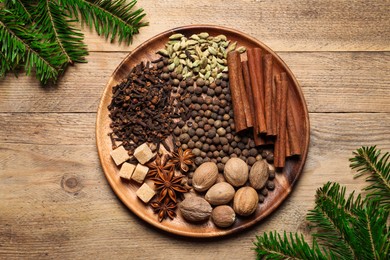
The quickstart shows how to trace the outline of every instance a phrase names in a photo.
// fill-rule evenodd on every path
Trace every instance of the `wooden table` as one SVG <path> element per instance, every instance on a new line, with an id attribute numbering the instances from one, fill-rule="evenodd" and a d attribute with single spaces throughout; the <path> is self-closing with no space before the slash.
<path id="1" fill-rule="evenodd" d="M 348 161 L 353 150 L 363 145 L 376 145 L 387 152 L 390 148 L 390 0 L 331 0 L 314 1 L 294 0 L 251 0 L 141 1 L 137 4 L 145 9 L 150 26 L 142 29 L 130 47 L 107 43 L 95 34 L 85 30 L 90 53 L 87 64 L 79 64 L 70 68 L 56 87 L 44 88 L 32 77 L 10 75 L 0 81 L 0 259 L 20 258 L 83 259 L 88 258 L 139 259 L 254 259 L 253 243 L 256 235 L 275 230 L 307 233 L 305 226 L 305 213 L 313 206 L 315 190 L 327 181 L 336 181 L 347 186 L 348 191 L 359 190 L 365 185 L 362 179 L 354 180 Z M 262 41 L 278 53 L 293 71 L 301 85 L 310 111 L 311 140 L 308 158 L 302 175 L 292 193 L 276 212 L 254 227 L 236 235 L 224 238 L 201 240 L 179 237 L 157 230 L 137 217 L 123 205 L 110 188 L 101 168 L 95 144 L 95 117 L 101 94 L 110 75 L 125 56 L 139 44 L 158 33 L 177 26 L 200 23 L 222 25 L 240 30 Z"/>

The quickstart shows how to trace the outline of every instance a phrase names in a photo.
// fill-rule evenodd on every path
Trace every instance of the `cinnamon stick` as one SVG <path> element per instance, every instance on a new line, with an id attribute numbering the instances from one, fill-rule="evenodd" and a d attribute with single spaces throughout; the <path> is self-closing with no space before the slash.
<path id="1" fill-rule="evenodd" d="M 257 48 L 252 49 L 248 49 L 247 52 L 249 72 L 252 91 L 254 107 L 254 110 L 257 122 L 257 133 L 266 133 L 267 131 L 265 120 L 264 112 L 264 108 L 262 98 L 262 93 L 261 89 L 262 81 L 262 75 L 263 71 L 259 64 L 262 64 L 261 53 L 261 49 Z"/>
<path id="2" fill-rule="evenodd" d="M 290 141 L 288 133 L 288 129 L 286 129 L 287 133 L 286 134 L 286 157 L 288 157 L 292 156 L 291 149 Z"/>
<path id="3" fill-rule="evenodd" d="M 281 168 L 285 166 L 286 150 L 286 137 L 287 129 L 286 131 L 287 115 L 287 93 L 288 89 L 287 76 L 285 72 L 281 73 L 281 77 L 280 92 L 279 90 L 280 97 L 277 98 L 280 99 L 279 122 L 279 128 L 278 135 L 276 141 L 275 148 L 275 152 L 274 157 L 275 156 L 274 161 L 275 167 Z"/>
<path id="4" fill-rule="evenodd" d="M 279 148 L 279 134 L 280 118 L 280 114 L 281 94 L 281 78 L 279 74 L 275 76 L 275 109 L 276 113 L 277 129 L 277 134 L 274 147 L 274 162 L 275 166 L 277 164 L 280 157 L 279 154 L 280 153 Z"/>
<path id="5" fill-rule="evenodd" d="M 241 96 L 244 107 L 244 111 L 245 115 L 246 123 L 247 128 L 253 127 L 253 110 L 251 107 L 249 100 L 249 96 L 251 96 L 251 92 L 247 90 L 245 84 L 243 75 L 242 64 L 240 58 L 240 54 L 238 54 L 238 65 L 237 63 L 238 69 L 238 73 L 240 92 Z"/>
<path id="6" fill-rule="evenodd" d="M 233 51 L 228 53 L 227 59 L 229 71 L 229 84 L 231 92 L 233 107 L 235 127 L 236 127 L 236 133 L 246 129 L 247 127 L 244 102 L 242 96 L 241 89 L 244 89 L 243 82 L 243 78 L 239 76 L 242 72 L 241 66 L 240 55 L 237 51 Z M 242 84 L 242 86 L 239 85 Z"/>
<path id="7" fill-rule="evenodd" d="M 272 74 L 273 64 L 272 55 L 267 53 L 264 57 L 264 95 L 265 117 L 267 129 L 267 136 L 269 135 L 273 136 L 276 135 L 276 132 L 273 132 L 273 128 L 272 107 L 273 99 L 272 94 L 273 96 L 272 85 L 273 76 Z"/>
<path id="8" fill-rule="evenodd" d="M 251 96 L 251 89 L 252 91 L 250 76 L 248 64 L 248 61 L 242 61 L 242 68 L 243 76 L 246 92 L 248 93 L 249 101 L 252 113 L 253 121 L 253 138 L 256 146 L 265 144 L 264 139 L 263 139 L 259 136 L 258 129 L 258 124 L 254 105 L 254 99 L 252 94 Z"/>
<path id="9" fill-rule="evenodd" d="M 259 73 L 256 74 L 258 85 L 260 92 L 260 96 L 263 106 L 263 110 L 264 108 L 264 96 L 265 98 L 264 92 L 263 77 L 264 69 L 263 71 L 262 53 L 262 49 L 260 48 L 254 48 L 253 50 L 256 63 L 255 62 L 256 69 Z"/>
<path id="10" fill-rule="evenodd" d="M 296 129 L 295 120 L 294 116 L 292 112 L 292 107 L 290 102 L 288 102 L 287 109 L 287 131 L 288 135 L 287 136 L 289 141 L 290 149 L 290 153 L 287 153 L 287 156 L 299 155 L 301 154 L 301 150 L 298 133 Z"/>

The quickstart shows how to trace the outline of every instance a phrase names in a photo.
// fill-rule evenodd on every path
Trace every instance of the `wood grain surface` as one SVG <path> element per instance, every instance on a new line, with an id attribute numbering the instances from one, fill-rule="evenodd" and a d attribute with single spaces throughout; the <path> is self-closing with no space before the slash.
<path id="1" fill-rule="evenodd" d="M 315 190 L 330 179 L 347 186 L 348 192 L 364 187 L 363 179 L 353 179 L 348 160 L 353 150 L 363 145 L 377 144 L 380 149 L 390 151 L 390 2 L 386 0 L 364 1 L 331 0 L 311 1 L 302 0 L 292 1 L 249 0 L 139 1 L 137 5 L 145 9 L 150 26 L 143 28 L 131 46 L 120 46 L 106 42 L 95 34 L 85 31 L 90 53 L 87 64 L 79 64 L 70 68 L 56 87 L 42 88 L 34 78 L 21 75 L 17 79 L 12 75 L 0 80 L 0 259 L 28 258 L 53 259 L 184 259 L 254 259 L 253 244 L 256 235 L 275 230 L 307 233 L 304 223 L 306 211 L 313 206 Z M 257 225 L 244 232 L 224 238 L 203 240 L 178 237 L 158 230 L 142 221 L 124 206 L 111 190 L 100 167 L 95 142 L 95 125 L 96 113 L 101 94 L 111 74 L 126 55 L 140 43 L 165 30 L 178 26 L 199 23 L 222 25 L 240 30 L 262 41 L 275 51 L 288 65 L 301 85 L 308 104 L 311 128 L 311 140 L 308 157 L 304 170 L 292 193 L 276 212 Z"/>

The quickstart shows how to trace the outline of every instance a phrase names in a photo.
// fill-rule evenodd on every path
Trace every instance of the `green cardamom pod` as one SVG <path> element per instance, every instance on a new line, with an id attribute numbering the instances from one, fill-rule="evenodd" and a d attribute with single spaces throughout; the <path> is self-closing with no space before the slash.
<path id="1" fill-rule="evenodd" d="M 235 43 L 230 44 L 226 50 L 227 54 L 228 53 L 235 50 L 237 43 L 238 42 L 233 42 Z"/>
<path id="2" fill-rule="evenodd" d="M 176 40 L 181 39 L 184 35 L 180 33 L 176 33 L 178 34 L 174 34 L 169 37 L 170 40 Z"/>
<path id="3" fill-rule="evenodd" d="M 208 47 L 208 51 L 213 55 L 217 55 L 217 51 L 212 47 L 210 47 L 212 46 Z"/>
<path id="4" fill-rule="evenodd" d="M 169 71 L 173 71 L 175 67 L 175 65 L 176 64 L 172 63 L 171 64 L 167 66 L 167 67 Z"/>
<path id="5" fill-rule="evenodd" d="M 226 36 L 221 34 L 221 35 L 216 36 L 219 37 L 221 40 L 226 41 L 227 41 L 227 37 Z"/>
<path id="6" fill-rule="evenodd" d="M 202 39 L 207 39 L 209 36 L 210 35 L 206 32 L 201 32 L 203 33 L 199 33 L 198 36 Z"/>
<path id="7" fill-rule="evenodd" d="M 180 50 L 181 44 L 180 46 L 180 42 L 178 42 L 173 45 L 173 50 L 176 51 Z"/>
<path id="8" fill-rule="evenodd" d="M 166 57 L 169 57 L 169 55 L 168 51 L 164 49 L 161 49 L 157 51 L 157 54 L 159 54 Z"/>
<path id="9" fill-rule="evenodd" d="M 241 54 L 245 52 L 246 50 L 246 48 L 242 46 L 236 49 L 236 51 L 237 51 Z"/>
<path id="10" fill-rule="evenodd" d="M 191 39 L 187 41 L 187 46 L 191 46 L 199 43 L 198 42 L 197 40 L 193 40 Z"/>
<path id="11" fill-rule="evenodd" d="M 199 36 L 195 34 L 194 34 L 190 36 L 190 39 L 196 40 L 200 40 Z"/>

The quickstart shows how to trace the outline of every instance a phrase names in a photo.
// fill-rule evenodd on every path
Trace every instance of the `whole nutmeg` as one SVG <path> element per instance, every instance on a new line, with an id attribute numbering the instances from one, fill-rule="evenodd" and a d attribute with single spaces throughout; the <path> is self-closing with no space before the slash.
<path id="1" fill-rule="evenodd" d="M 258 195 L 255 189 L 251 187 L 247 186 L 239 189 L 235 194 L 233 201 L 233 208 L 235 212 L 239 215 L 244 216 L 248 216 L 255 212 L 257 208 L 258 204 Z"/>
<path id="2" fill-rule="evenodd" d="M 244 185 L 248 179 L 248 167 L 246 163 L 242 159 L 238 158 L 231 158 L 226 162 L 224 170 L 224 176 L 227 182 L 231 184 L 236 187 L 239 187 Z"/>
<path id="3" fill-rule="evenodd" d="M 226 205 L 222 205 L 215 208 L 214 208 L 212 212 L 211 217 L 215 225 L 219 227 L 225 228 L 230 226 L 235 222 L 236 216 L 235 212 L 234 211 L 230 206 Z"/>
<path id="4" fill-rule="evenodd" d="M 195 170 L 192 181 L 193 188 L 197 191 L 202 192 L 207 190 L 216 182 L 218 175 L 218 168 L 215 162 L 206 162 L 202 164 Z"/>
<path id="5" fill-rule="evenodd" d="M 235 188 L 234 190 L 233 186 L 226 182 L 221 182 L 214 185 L 209 189 L 205 195 L 205 199 L 212 205 L 221 205 L 229 203 L 233 198 L 235 193 Z"/>
<path id="6" fill-rule="evenodd" d="M 249 175 L 249 180 L 250 186 L 257 190 L 263 188 L 267 181 L 269 176 L 268 168 L 268 164 L 265 160 L 261 160 L 256 162 L 255 162 L 251 168 Z"/>
<path id="7" fill-rule="evenodd" d="M 210 217 L 212 210 L 212 208 L 210 204 L 204 199 L 200 197 L 196 196 L 190 196 L 186 198 L 179 204 L 179 208 L 181 213 L 184 218 L 185 219 L 190 222 L 198 222 L 206 220 Z"/>

